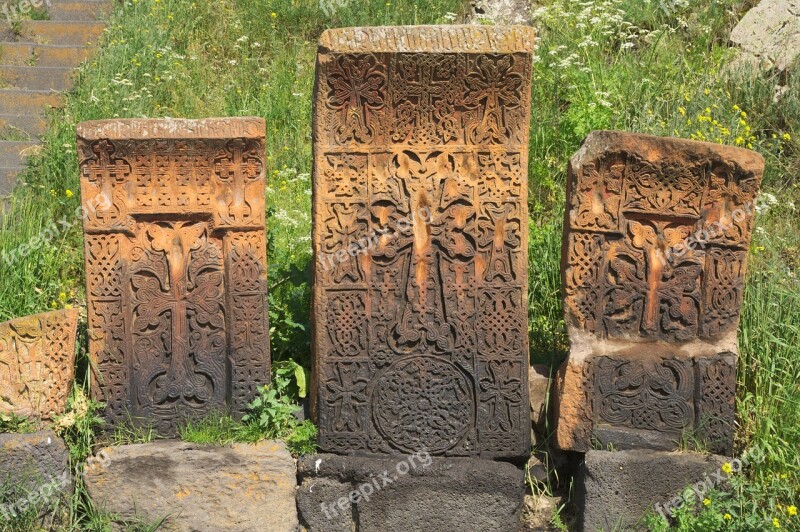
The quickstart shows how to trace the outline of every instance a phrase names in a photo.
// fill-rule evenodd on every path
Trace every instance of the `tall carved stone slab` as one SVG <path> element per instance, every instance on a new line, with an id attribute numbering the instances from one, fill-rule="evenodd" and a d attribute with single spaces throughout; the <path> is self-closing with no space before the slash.
<path id="1" fill-rule="evenodd" d="M 318 56 L 314 135 L 314 223 L 315 279 L 313 291 L 316 405 L 322 450 L 341 453 L 388 454 L 424 449 L 434 454 L 454 456 L 515 457 L 529 455 L 527 303 L 527 171 L 533 34 L 531 28 L 451 26 L 336 29 L 322 35 Z"/>
<path id="2" fill-rule="evenodd" d="M 566 319 L 571 341 L 571 355 L 558 374 L 556 396 L 557 446 L 583 452 L 594 444 L 623 448 L 646 447 L 672 450 L 683 436 L 703 440 L 711 451 L 722 453 L 732 452 L 737 350 L 736 336 L 744 288 L 746 260 L 755 214 L 755 200 L 764 169 L 763 157 L 752 151 L 713 144 L 617 132 L 592 132 L 570 164 L 562 269 Z"/>
<path id="3" fill-rule="evenodd" d="M 0 413 L 13 414 L 47 420 L 64 413 L 74 378 L 76 329 L 79 313 L 77 309 L 69 309 L 19 318 L 0 324 Z"/>
<path id="4" fill-rule="evenodd" d="M 164 435 L 172 435 L 183 418 L 200 416 L 212 410 L 228 410 L 238 416 L 254 397 L 256 387 L 269 382 L 270 371 L 265 228 L 265 123 L 259 118 L 190 120 L 117 120 L 80 123 L 77 130 L 83 205 L 91 356 L 97 372 L 97 397 L 107 403 L 106 416 L 111 425 L 131 419 L 152 426 Z"/>

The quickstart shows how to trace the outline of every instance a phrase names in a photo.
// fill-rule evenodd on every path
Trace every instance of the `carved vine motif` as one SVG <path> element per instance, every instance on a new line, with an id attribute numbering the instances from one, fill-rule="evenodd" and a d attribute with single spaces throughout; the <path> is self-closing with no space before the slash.
<path id="1" fill-rule="evenodd" d="M 709 449 L 713 452 L 729 454 L 733 451 L 733 440 L 735 415 L 736 373 L 735 356 L 721 356 L 700 362 L 697 369 L 699 391 L 697 401 L 698 427 L 699 432 L 709 445 Z"/>
<path id="2" fill-rule="evenodd" d="M 527 355 L 525 287 L 527 283 L 526 227 L 528 98 L 531 58 L 529 54 L 412 53 L 348 54 L 325 52 L 320 56 L 315 128 L 315 252 L 326 260 L 315 261 L 315 331 L 319 385 L 320 444 L 325 451 L 395 453 L 423 448 L 439 454 L 462 455 L 516 456 L 526 453 L 527 373 L 520 372 Z"/>
<path id="3" fill-rule="evenodd" d="M 682 361 L 671 359 L 666 359 L 653 363 L 631 360 L 618 360 L 602 357 L 595 361 L 595 414 L 600 422 L 604 422 L 612 425 L 669 432 L 680 432 L 694 423 L 694 375 L 691 361 Z"/>
<path id="4" fill-rule="evenodd" d="M 98 196 L 110 192 L 114 199 L 112 216 L 89 216 L 84 226 L 91 355 L 97 369 L 95 394 L 107 404 L 105 415 L 111 425 L 130 419 L 151 426 L 164 435 L 174 435 L 183 419 L 218 409 L 241 415 L 254 396 L 256 387 L 269 381 L 269 332 L 266 301 L 266 245 L 264 233 L 264 137 L 223 137 L 220 132 L 263 131 L 264 125 L 243 119 L 223 121 L 96 123 L 78 129 L 90 133 L 80 140 L 83 206 L 89 212 Z M 141 133 L 143 138 L 106 139 L 101 133 L 122 128 Z M 166 138 L 149 138 L 151 132 L 164 131 Z M 202 138 L 191 138 L 197 132 L 202 132 Z"/>
<path id="5" fill-rule="evenodd" d="M 746 257 L 740 255 L 749 243 L 754 214 L 752 202 L 757 191 L 759 179 L 751 172 L 743 170 L 738 163 L 719 159 L 678 162 L 680 157 L 662 161 L 645 160 L 643 154 L 609 151 L 581 163 L 571 174 L 569 224 L 565 234 L 567 249 L 564 291 L 570 324 L 603 337 L 622 338 L 640 337 L 679 341 L 719 335 L 734 329 L 738 324 Z"/>

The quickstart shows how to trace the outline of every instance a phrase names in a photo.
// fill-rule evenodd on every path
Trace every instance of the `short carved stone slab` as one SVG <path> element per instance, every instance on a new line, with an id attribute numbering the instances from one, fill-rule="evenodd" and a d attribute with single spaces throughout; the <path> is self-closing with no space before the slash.
<path id="1" fill-rule="evenodd" d="M 673 448 L 682 431 L 704 438 L 716 452 L 731 452 L 737 350 L 736 336 L 743 294 L 747 253 L 754 221 L 756 196 L 764 170 L 764 158 L 752 151 L 720 145 L 626 133 L 601 131 L 591 133 L 570 163 L 562 268 L 566 318 L 571 340 L 571 355 L 558 377 L 556 407 L 559 412 L 557 442 L 564 449 L 587 450 L 592 429 L 581 425 L 595 423 L 594 437 L 616 445 Z M 600 428 L 605 425 L 628 428 L 624 435 Z M 630 435 L 642 429 L 650 434 Z"/>
<path id="2" fill-rule="evenodd" d="M 79 312 L 76 308 L 19 318 L 0 324 L 0 413 L 8 413 L 47 420 L 64 413 L 74 376 L 76 330 Z"/>
<path id="3" fill-rule="evenodd" d="M 322 35 L 319 51 L 315 101 L 314 248 L 315 252 L 314 327 L 316 402 L 322 450 L 343 453 L 395 454 L 424 448 L 430 453 L 457 456 L 513 457 L 529 455 L 530 425 L 527 388 L 527 175 L 530 85 L 533 42 L 532 29 L 520 27 L 449 26 L 445 27 L 355 28 L 329 31 Z"/>
<path id="4" fill-rule="evenodd" d="M 268 383 L 270 374 L 264 193 L 265 123 L 258 118 L 188 120 L 119 120 L 80 123 L 77 130 L 83 204 L 91 355 L 98 373 L 98 398 L 107 403 L 106 418 L 113 425 L 129 418 L 152 426 L 164 435 L 174 435 L 179 420 L 221 409 L 240 415 L 254 396 L 256 386 Z"/>

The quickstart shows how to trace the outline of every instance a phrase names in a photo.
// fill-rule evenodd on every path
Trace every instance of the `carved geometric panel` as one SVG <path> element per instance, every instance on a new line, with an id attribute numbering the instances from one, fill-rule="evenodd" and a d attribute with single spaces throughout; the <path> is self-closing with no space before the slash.
<path id="1" fill-rule="evenodd" d="M 735 330 L 738 326 L 746 259 L 755 214 L 754 201 L 763 172 L 763 158 L 748 150 L 688 141 L 617 132 L 593 132 L 570 166 L 567 218 L 565 226 L 564 286 L 568 325 L 603 338 L 635 338 L 680 341 L 715 337 Z"/>
<path id="2" fill-rule="evenodd" d="M 529 27 L 445 27 L 367 28 L 327 31 L 321 38 L 315 99 L 314 249 L 316 257 L 314 290 L 315 406 L 323 451 L 389 454 L 425 449 L 434 454 L 457 456 L 517 457 L 529 454 L 530 421 L 527 417 L 527 172 L 530 86 L 533 36 Z"/>
<path id="3" fill-rule="evenodd" d="M 77 309 L 68 309 L 19 318 L 0 324 L 0 412 L 48 420 L 64 413 L 74 377 L 75 349 L 76 330 L 79 313 Z"/>
<path id="4" fill-rule="evenodd" d="M 190 120 L 129 120 L 86 122 L 77 126 L 84 219 L 90 337 L 90 354 L 97 370 L 97 396 L 107 404 L 105 415 L 112 425 L 130 420 L 151 426 L 164 435 L 174 435 L 182 421 L 218 410 L 241 415 L 255 395 L 257 386 L 269 383 L 270 372 L 266 274 L 264 143 L 265 125 L 260 118 Z"/>

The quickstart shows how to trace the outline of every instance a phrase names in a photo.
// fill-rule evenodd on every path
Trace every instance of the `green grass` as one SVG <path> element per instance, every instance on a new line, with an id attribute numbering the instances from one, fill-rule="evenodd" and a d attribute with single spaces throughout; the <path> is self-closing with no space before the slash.
<path id="1" fill-rule="evenodd" d="M 759 216 L 752 246 L 740 335 L 737 453 L 755 444 L 766 451 L 766 462 L 745 473 L 743 488 L 720 498 L 742 507 L 726 528 L 745 530 L 755 521 L 768 529 L 778 517 L 786 530 L 793 524 L 785 510 L 800 494 L 800 292 L 800 203 L 800 188 L 800 68 L 783 77 L 733 76 L 724 71 L 731 55 L 726 43 L 731 27 L 753 2 L 696 0 L 668 14 L 656 0 L 611 0 L 591 3 L 545 0 L 537 16 L 538 50 L 533 82 L 530 168 L 530 280 L 529 325 L 532 361 L 556 365 L 568 350 L 560 300 L 560 251 L 567 162 L 589 130 L 611 128 L 750 146 L 768 160 L 764 189 L 776 198 L 776 206 Z M 98 53 L 81 71 L 63 110 L 55 112 L 42 155 L 35 157 L 0 224 L 0 250 L 10 253 L 62 220 L 53 238 L 9 262 L 4 259 L 0 289 L 0 320 L 85 303 L 83 266 L 74 129 L 78 121 L 117 117 L 151 117 L 262 116 L 268 123 L 267 147 L 270 308 L 273 360 L 293 360 L 309 368 L 311 108 L 316 41 L 324 28 L 354 25 L 442 23 L 463 12 L 468 2 L 459 0 L 353 0 L 329 17 L 315 0 L 223 0 L 212 2 L 181 0 L 131 0 L 116 7 Z M 186 437 L 218 442 L 230 438 L 226 420 L 199 421 Z M 118 441 L 149 441 L 153 434 L 118 433 Z M 85 350 L 80 354 L 79 383 L 88 374 Z M 772 101 L 778 84 L 789 87 L 778 105 Z"/>

